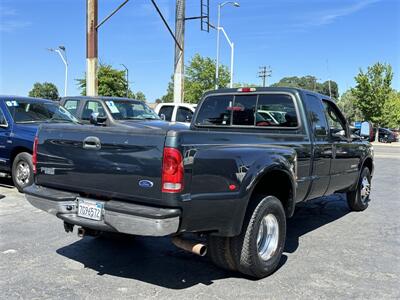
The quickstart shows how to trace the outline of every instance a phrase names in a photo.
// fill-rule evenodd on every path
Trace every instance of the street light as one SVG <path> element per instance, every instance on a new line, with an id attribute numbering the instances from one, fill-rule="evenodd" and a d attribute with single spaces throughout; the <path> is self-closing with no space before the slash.
<path id="1" fill-rule="evenodd" d="M 222 30 L 231 48 L 231 74 L 230 87 L 233 87 L 233 61 L 234 49 L 234 45 L 230 40 L 227 35 L 224 29 L 220 26 L 221 8 L 226 5 L 229 4 L 234 6 L 235 7 L 240 7 L 240 3 L 231 1 L 226 1 L 224 2 L 219 4 L 218 7 L 217 29 L 217 47 L 216 68 L 216 76 L 215 89 L 218 89 L 219 83 L 219 58 L 220 30 Z"/>
<path id="2" fill-rule="evenodd" d="M 126 96 L 128 99 L 129 95 L 129 71 L 127 67 L 123 64 L 120 65 L 125 69 L 126 73 L 126 77 L 127 85 Z"/>
<path id="3" fill-rule="evenodd" d="M 64 91 L 64 96 L 67 96 L 67 92 L 68 76 L 68 65 L 67 61 L 66 50 L 65 46 L 60 46 L 56 49 L 50 48 L 48 49 L 49 51 L 58 53 L 58 54 L 62 60 L 65 66 L 65 74 Z"/>

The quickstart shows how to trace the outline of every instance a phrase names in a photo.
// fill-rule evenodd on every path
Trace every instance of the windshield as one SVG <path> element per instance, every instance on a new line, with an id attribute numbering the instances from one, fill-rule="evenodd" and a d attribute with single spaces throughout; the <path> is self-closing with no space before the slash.
<path id="1" fill-rule="evenodd" d="M 160 120 L 159 116 L 144 103 L 135 101 L 123 100 L 109 100 L 105 102 L 112 115 L 114 119 L 119 120 Z"/>
<path id="2" fill-rule="evenodd" d="M 15 99 L 17 100 L 5 101 L 9 111 L 15 123 L 25 123 L 48 122 L 67 122 L 78 123 L 78 120 L 73 116 L 65 109 L 56 103 L 46 102 L 29 102 L 22 100 Z"/>

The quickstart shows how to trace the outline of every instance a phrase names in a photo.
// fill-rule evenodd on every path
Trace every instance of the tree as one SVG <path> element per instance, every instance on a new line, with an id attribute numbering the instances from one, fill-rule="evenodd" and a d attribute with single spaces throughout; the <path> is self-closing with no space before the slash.
<path id="1" fill-rule="evenodd" d="M 341 96 L 339 101 L 337 103 L 341 110 L 344 114 L 349 122 L 357 121 L 361 121 L 364 120 L 363 114 L 362 113 L 359 109 L 355 107 L 356 98 L 353 94 L 351 90 L 348 90 Z"/>
<path id="2" fill-rule="evenodd" d="M 189 64 L 185 68 L 185 84 L 184 86 L 185 102 L 190 103 L 196 103 L 200 100 L 203 93 L 214 88 L 215 84 L 215 80 L 216 62 L 212 59 L 208 57 L 203 57 L 197 54 L 189 61 Z M 230 81 L 230 74 L 228 68 L 223 65 L 219 67 L 219 86 L 222 88 L 226 87 Z M 168 85 L 167 93 L 162 98 L 163 102 L 173 102 L 173 78 L 172 78 Z"/>
<path id="3" fill-rule="evenodd" d="M 366 119 L 379 126 L 379 125 L 384 123 L 384 111 L 385 103 L 387 102 L 392 91 L 391 84 L 393 76 L 392 67 L 387 64 L 382 64 L 378 62 L 372 66 L 368 67 L 366 74 L 361 70 L 355 78 L 356 83 L 356 87 L 351 90 L 356 99 L 355 105 L 363 114 Z"/>
<path id="4" fill-rule="evenodd" d="M 319 83 L 317 78 L 315 76 L 307 75 L 308 76 L 299 77 L 295 76 L 289 77 L 285 77 L 276 83 L 270 86 L 277 87 L 289 87 L 300 88 L 318 92 L 319 93 L 324 94 L 330 96 L 329 87 L 329 81 L 325 81 L 324 83 Z M 331 92 L 332 98 L 338 98 L 339 94 L 338 90 L 338 86 L 336 82 L 331 80 L 330 82 L 331 88 Z"/>
<path id="5" fill-rule="evenodd" d="M 135 100 L 146 101 L 146 97 L 144 93 L 140 91 L 138 91 L 135 95 L 134 93 L 132 98 L 137 99 Z"/>
<path id="6" fill-rule="evenodd" d="M 42 83 L 36 82 L 33 87 L 29 94 L 30 97 L 41 98 L 53 100 L 57 100 L 59 97 L 59 95 L 57 87 L 52 83 L 46 82 Z"/>
<path id="7" fill-rule="evenodd" d="M 386 102 L 383 110 L 384 118 L 383 125 L 389 128 L 400 128 L 400 92 L 392 91 L 389 96 L 388 100 Z"/>
<path id="8" fill-rule="evenodd" d="M 127 88 L 128 84 L 126 79 L 125 72 L 120 70 L 115 69 L 110 65 L 104 64 L 100 64 L 98 70 L 98 93 L 100 96 L 121 97 L 127 97 Z M 86 77 L 81 79 L 77 79 L 79 87 L 82 89 L 81 94 L 86 96 Z M 132 93 L 129 89 L 128 95 L 132 95 Z"/>

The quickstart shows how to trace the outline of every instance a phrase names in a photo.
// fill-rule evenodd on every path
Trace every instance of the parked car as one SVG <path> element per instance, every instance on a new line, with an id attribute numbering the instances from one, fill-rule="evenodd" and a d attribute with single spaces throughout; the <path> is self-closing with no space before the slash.
<path id="1" fill-rule="evenodd" d="M 11 175 L 16 188 L 21 192 L 23 188 L 33 183 L 33 175 L 32 152 L 34 139 L 39 125 L 45 123 L 75 123 L 77 121 L 70 113 L 53 101 L 35 98 L 29 98 L 10 96 L 0 96 L 0 172 L 6 175 Z"/>
<path id="2" fill-rule="evenodd" d="M 208 251 L 211 260 L 220 267 L 260 278 L 272 274 L 279 264 L 286 240 L 286 218 L 292 217 L 297 203 L 337 192 L 347 193 L 347 202 L 352 211 L 362 211 L 368 207 L 373 167 L 373 150 L 368 141 L 351 137 L 348 123 L 334 102 L 326 96 L 299 89 L 289 88 L 242 88 L 212 91 L 205 94 L 194 115 L 190 128 L 159 123 L 147 128 L 131 123 L 130 128 L 78 127 L 73 125 L 55 124 L 41 127 L 37 139 L 35 185 L 25 189 L 27 199 L 33 206 L 51 213 L 64 221 L 64 228 L 68 233 L 77 225 L 79 235 L 95 235 L 105 231 L 147 236 L 171 236 L 175 245 L 203 256 Z M 285 116 L 277 124 L 263 118 L 258 111 L 266 108 L 272 111 L 281 111 Z M 195 233 L 207 237 L 207 243 L 185 239 L 185 233 Z M 365 123 L 360 135 L 369 136 L 369 124 Z"/>
<path id="3" fill-rule="evenodd" d="M 126 125 L 126 123 L 135 122 L 141 122 L 148 123 L 149 121 L 160 120 L 157 114 L 142 101 L 127 98 L 107 97 L 94 97 L 79 96 L 75 97 L 65 97 L 61 99 L 60 103 L 73 115 L 85 124 L 91 124 L 107 126 Z"/>
<path id="4" fill-rule="evenodd" d="M 159 103 L 154 110 L 159 116 L 170 122 L 178 122 L 190 124 L 194 113 L 197 106 L 196 104 L 180 103 Z"/>
<path id="5" fill-rule="evenodd" d="M 379 128 L 379 130 L 378 141 L 382 143 L 389 143 L 396 142 L 397 140 L 395 133 L 394 134 L 391 130 L 384 128 Z M 374 137 L 375 139 L 376 130 L 375 128 L 374 131 Z"/>

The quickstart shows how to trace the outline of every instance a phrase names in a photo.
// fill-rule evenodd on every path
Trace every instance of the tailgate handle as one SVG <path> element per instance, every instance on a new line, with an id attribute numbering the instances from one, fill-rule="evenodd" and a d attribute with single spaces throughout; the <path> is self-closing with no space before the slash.
<path id="1" fill-rule="evenodd" d="M 86 137 L 83 142 L 83 148 L 86 149 L 100 150 L 101 148 L 101 146 L 100 139 L 94 136 L 88 136 L 90 137 Z"/>

